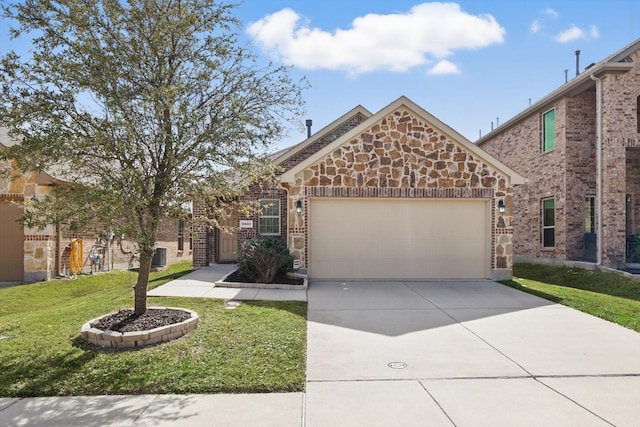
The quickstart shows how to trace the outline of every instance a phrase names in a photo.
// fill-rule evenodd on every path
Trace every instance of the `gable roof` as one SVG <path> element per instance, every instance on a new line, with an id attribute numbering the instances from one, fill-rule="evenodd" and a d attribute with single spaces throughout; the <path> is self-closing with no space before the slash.
<path id="1" fill-rule="evenodd" d="M 481 146 L 483 143 L 509 128 L 521 120 L 533 114 L 539 113 L 549 108 L 550 104 L 563 97 L 575 95 L 595 86 L 595 82 L 590 76 L 597 77 L 602 74 L 608 72 L 626 72 L 634 68 L 635 63 L 626 61 L 629 55 L 640 49 L 640 38 L 629 44 L 629 45 L 599 62 L 588 66 L 582 73 L 542 98 L 538 101 L 519 113 L 479 139 L 474 143 Z"/>
<path id="2" fill-rule="evenodd" d="M 281 182 L 294 182 L 296 174 L 310 166 L 336 149 L 344 145 L 370 127 L 398 109 L 403 107 L 410 110 L 455 142 L 461 145 L 464 149 L 478 157 L 510 179 L 512 185 L 524 184 L 524 178 L 520 175 L 478 147 L 466 138 L 416 104 L 404 96 L 402 96 L 385 107 L 351 130 L 284 173 L 279 178 Z"/>
<path id="3" fill-rule="evenodd" d="M 360 105 L 358 105 L 315 133 L 305 140 L 299 143 L 279 151 L 272 155 L 272 162 L 275 164 L 280 164 L 303 150 L 317 141 L 333 132 L 346 121 L 360 114 L 367 118 L 371 117 L 372 113 Z"/>

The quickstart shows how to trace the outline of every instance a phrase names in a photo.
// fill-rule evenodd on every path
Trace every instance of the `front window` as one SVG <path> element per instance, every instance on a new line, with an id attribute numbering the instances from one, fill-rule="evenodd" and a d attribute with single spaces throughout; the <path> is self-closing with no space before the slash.
<path id="1" fill-rule="evenodd" d="M 178 224 L 178 250 L 183 252 L 184 248 L 184 221 L 181 219 L 179 219 Z"/>
<path id="2" fill-rule="evenodd" d="M 261 235 L 280 235 L 280 200 L 274 199 L 260 200 L 260 211 L 258 233 Z"/>
<path id="3" fill-rule="evenodd" d="M 542 146 L 543 152 L 549 151 L 555 148 L 555 113 L 553 109 L 543 114 L 543 142 Z"/>
<path id="4" fill-rule="evenodd" d="M 587 196 L 585 199 L 585 233 L 591 233 L 591 234 L 595 233 L 595 196 Z"/>
<path id="5" fill-rule="evenodd" d="M 185 222 L 183 219 L 179 219 L 178 224 L 178 250 L 183 252 L 184 248 L 184 244 L 186 228 L 185 227 Z M 189 250 L 192 250 L 192 240 L 191 225 L 189 228 Z"/>
<path id="6" fill-rule="evenodd" d="M 555 247 L 555 199 L 551 198 L 542 201 L 542 246 L 546 248 L 550 248 Z"/>

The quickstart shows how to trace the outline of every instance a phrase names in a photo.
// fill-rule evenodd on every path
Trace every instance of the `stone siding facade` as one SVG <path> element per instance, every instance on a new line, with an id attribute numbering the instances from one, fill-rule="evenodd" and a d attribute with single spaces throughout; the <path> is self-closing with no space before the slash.
<path id="1" fill-rule="evenodd" d="M 491 267 L 492 271 L 512 269 L 512 191 L 506 177 L 458 143 L 410 110 L 403 107 L 388 115 L 343 145 L 296 174 L 294 183 L 289 189 L 289 238 L 288 245 L 295 258 L 300 259 L 303 267 L 308 263 L 308 229 L 304 218 L 309 218 L 308 199 L 312 197 L 436 198 L 483 198 L 493 200 L 491 236 L 493 244 Z M 498 199 L 504 199 L 508 211 L 503 215 L 496 215 Z M 303 215 L 295 215 L 295 205 L 298 200 L 303 201 Z"/>
<path id="2" fill-rule="evenodd" d="M 284 172 L 289 170 L 318 151 L 363 122 L 367 119 L 363 114 L 358 113 L 353 117 L 349 119 L 339 126 L 328 133 L 321 136 L 315 141 L 301 150 L 297 152 L 291 157 L 280 164 L 281 171 Z"/>
<path id="3" fill-rule="evenodd" d="M 106 239 L 104 230 L 98 227 L 96 231 L 82 230 L 70 231 L 68 224 L 50 225 L 41 230 L 24 228 L 24 241 L 21 248 L 14 248 L 24 254 L 24 273 L 23 278 L 24 282 L 46 281 L 69 272 L 69 252 L 67 248 L 73 238 L 82 238 L 85 261 L 84 272 L 105 271 L 112 269 L 125 269 L 129 267 L 132 253 L 137 251 L 136 243 L 128 239 L 120 239 L 118 235 L 108 246 Z M 0 162 L 0 169 L 13 169 L 12 176 L 8 178 L 0 178 L 0 202 L 8 202 L 20 204 L 35 197 L 43 197 L 51 193 L 54 185 L 38 183 L 48 181 L 40 175 L 32 173 L 20 174 L 15 172 L 14 165 L 9 162 Z M 189 230 L 184 231 L 184 250 L 178 250 L 178 227 L 177 220 L 162 220 L 159 225 L 157 246 L 166 248 L 166 259 L 167 263 L 191 259 L 192 251 L 189 247 Z M 92 266 L 88 255 L 93 252 L 102 254 L 100 263 Z M 107 253 L 107 247 L 111 248 L 110 257 Z"/>
<path id="4" fill-rule="evenodd" d="M 308 145 L 280 163 L 279 175 L 294 167 L 367 119 L 363 114 L 357 113 L 326 133 L 320 135 Z M 287 193 L 275 182 L 269 185 L 252 185 L 241 197 L 243 203 L 252 204 L 265 199 L 275 199 L 280 201 L 280 236 L 270 236 L 277 238 L 287 245 L 288 239 L 288 219 L 287 215 L 291 208 L 287 197 Z M 202 255 L 202 250 L 195 250 L 194 267 L 202 267 L 214 263 L 220 262 L 218 242 L 219 234 L 218 230 L 201 227 L 198 233 L 201 237 L 198 243 L 199 247 L 206 247 L 206 255 Z M 239 216 L 238 220 L 253 220 L 253 228 L 237 228 L 239 245 L 243 242 L 259 236 L 258 228 L 259 216 L 256 212 L 255 214 Z"/>

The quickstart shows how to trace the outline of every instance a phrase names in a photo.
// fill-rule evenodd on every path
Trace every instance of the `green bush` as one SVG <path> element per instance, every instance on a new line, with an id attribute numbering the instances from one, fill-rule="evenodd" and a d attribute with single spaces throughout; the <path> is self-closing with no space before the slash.
<path id="1" fill-rule="evenodd" d="M 237 251 L 238 259 L 239 271 L 258 283 L 271 283 L 276 275 L 280 274 L 284 274 L 292 269 L 293 258 L 290 254 L 288 249 L 277 239 L 268 237 L 258 237 L 242 243 Z"/>

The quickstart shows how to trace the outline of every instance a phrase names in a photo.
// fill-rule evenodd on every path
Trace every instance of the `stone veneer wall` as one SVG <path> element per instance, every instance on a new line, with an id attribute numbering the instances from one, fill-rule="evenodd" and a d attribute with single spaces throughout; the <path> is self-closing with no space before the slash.
<path id="1" fill-rule="evenodd" d="M 55 278 L 57 274 L 64 274 L 68 269 L 68 253 L 65 248 L 75 236 L 83 238 L 84 258 L 88 255 L 94 242 L 106 247 L 106 241 L 102 240 L 98 242 L 100 232 L 89 232 L 71 233 L 67 231 L 62 233 L 59 246 L 57 240 L 58 236 L 56 225 L 51 225 L 42 230 L 30 229 L 24 229 L 24 242 L 22 250 L 24 254 L 24 281 L 29 282 L 48 280 Z M 21 203 L 34 197 L 42 197 L 50 193 L 53 187 L 48 185 L 40 185 L 36 183 L 37 175 L 33 173 L 21 174 L 14 171 L 10 178 L 0 178 L 0 200 Z M 159 226 L 157 246 L 167 248 L 167 263 L 191 259 L 191 251 L 188 245 L 188 230 L 185 234 L 185 248 L 182 252 L 177 250 L 177 221 L 169 220 L 162 220 Z M 115 268 L 128 268 L 130 255 L 128 251 L 137 249 L 135 243 L 128 240 L 121 241 L 117 235 L 112 244 L 112 261 Z M 14 167 L 12 163 L 5 161 L 0 163 L 0 170 Z M 85 273 L 91 271 L 91 264 L 87 262 L 84 269 Z M 57 271 L 57 260 L 59 256 L 61 261 L 61 272 Z M 103 270 L 107 270 L 106 253 Z"/>
<path id="2" fill-rule="evenodd" d="M 24 280 L 28 282 L 48 280 L 55 276 L 56 239 L 55 227 L 51 226 L 43 230 L 29 229 L 24 229 L 24 242 L 22 248 L 15 248 L 24 252 Z M 0 199 L 17 203 L 21 203 L 35 197 L 43 197 L 51 192 L 51 186 L 36 184 L 37 174 L 32 173 L 22 174 L 15 170 L 15 163 L 8 161 L 0 161 L 0 170 L 11 170 L 10 176 L 0 179 Z"/>
<path id="3" fill-rule="evenodd" d="M 401 109 L 384 118 L 376 124 L 306 169 L 296 174 L 295 182 L 289 189 L 289 247 L 295 258 L 300 259 L 303 267 L 307 265 L 308 254 L 307 231 L 305 220 L 309 215 L 308 197 L 461 198 L 493 198 L 492 255 L 491 267 L 494 275 L 505 276 L 498 270 L 503 270 L 509 276 L 512 265 L 512 191 L 505 177 L 457 143 L 409 110 Z M 502 216 L 496 215 L 497 199 L 504 199 L 508 211 Z M 304 215 L 295 215 L 295 203 L 298 199 L 303 201 Z"/>
<path id="4" fill-rule="evenodd" d="M 279 173 L 287 171 L 329 144 L 367 119 L 364 115 L 358 113 L 341 124 L 331 131 L 318 137 L 315 141 L 285 160 L 279 165 L 281 169 Z M 280 224 L 281 232 L 280 236 L 271 236 L 278 238 L 286 244 L 288 240 L 287 214 L 290 209 L 287 204 L 287 193 L 275 183 L 271 185 L 261 186 L 256 184 L 250 187 L 241 200 L 246 203 L 251 203 L 261 199 L 280 199 L 281 210 L 280 215 L 281 219 Z M 217 239 L 218 235 L 216 230 L 203 228 L 198 230 L 198 245 L 194 249 L 194 267 L 202 267 L 219 261 Z M 253 227 L 249 228 L 238 229 L 238 238 L 239 244 L 245 241 L 258 236 L 258 224 L 259 216 L 255 214 L 248 216 L 240 216 L 238 220 L 253 220 Z M 194 216 L 204 214 L 201 208 L 196 214 L 194 210 Z"/>
<path id="5" fill-rule="evenodd" d="M 332 142 L 349 131 L 368 119 L 363 115 L 359 113 L 352 117 L 332 131 L 322 136 L 302 150 L 296 153 L 291 157 L 281 163 L 282 172 L 288 171 L 295 166 Z"/>

